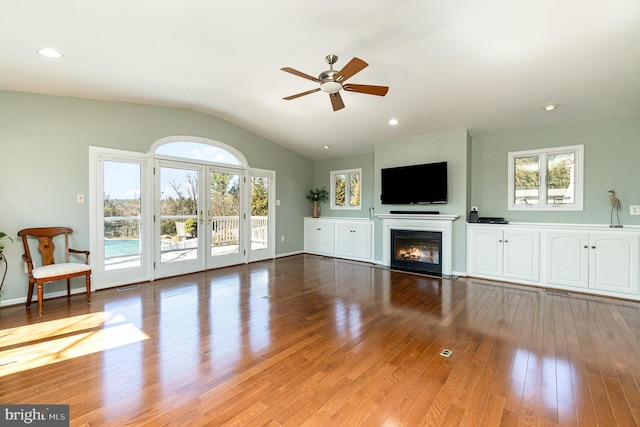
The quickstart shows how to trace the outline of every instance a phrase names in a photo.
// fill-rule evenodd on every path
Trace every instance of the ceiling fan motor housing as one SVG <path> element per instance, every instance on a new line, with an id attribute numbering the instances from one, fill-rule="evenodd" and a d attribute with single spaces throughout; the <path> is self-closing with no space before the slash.
<path id="1" fill-rule="evenodd" d="M 333 69 L 333 64 L 337 62 L 338 56 L 330 54 L 325 57 L 326 62 L 330 65 L 330 70 L 325 71 L 320 74 L 318 78 L 323 81 L 320 87 L 322 91 L 326 92 L 331 94 L 339 92 L 342 88 L 342 83 L 336 82 L 334 76 L 339 72 L 334 70 Z"/>
<path id="2" fill-rule="evenodd" d="M 320 86 L 321 90 L 328 93 L 336 93 L 342 89 L 342 84 L 335 81 L 334 77 L 338 72 L 334 70 L 328 70 L 321 73 L 318 78 L 324 82 Z"/>

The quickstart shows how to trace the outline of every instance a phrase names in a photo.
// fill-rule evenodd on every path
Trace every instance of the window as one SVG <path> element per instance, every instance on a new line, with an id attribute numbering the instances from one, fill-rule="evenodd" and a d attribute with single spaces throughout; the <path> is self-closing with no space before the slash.
<path id="1" fill-rule="evenodd" d="M 574 211 L 583 209 L 583 145 L 577 145 L 537 150 L 533 150 L 508 153 L 509 163 L 508 167 L 509 175 L 509 210 L 567 210 Z"/>
<path id="2" fill-rule="evenodd" d="M 152 151 L 156 158 L 177 159 L 184 159 L 198 163 L 214 164 L 234 166 L 243 166 L 247 164 L 246 160 L 240 152 L 229 146 L 209 139 L 190 136 L 173 136 L 160 139 L 153 144 Z"/>
<path id="3" fill-rule="evenodd" d="M 352 170 L 332 171 L 330 176 L 331 184 L 331 189 L 330 193 L 331 201 L 331 209 L 344 209 L 361 210 L 361 183 L 362 169 L 350 169 Z"/>

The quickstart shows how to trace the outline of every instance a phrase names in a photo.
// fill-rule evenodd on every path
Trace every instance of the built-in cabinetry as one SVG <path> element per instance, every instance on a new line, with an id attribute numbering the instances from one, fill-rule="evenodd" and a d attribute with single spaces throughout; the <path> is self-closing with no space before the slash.
<path id="1" fill-rule="evenodd" d="M 515 282 L 629 298 L 640 299 L 638 267 L 640 260 L 640 228 L 612 229 L 595 226 L 567 226 L 551 224 L 511 224 L 507 225 L 469 224 L 467 228 L 467 272 L 469 276 L 502 279 Z"/>
<path id="2" fill-rule="evenodd" d="M 304 247 L 306 252 L 367 261 L 373 261 L 373 221 L 367 219 L 325 218 L 304 218 Z"/>
<path id="3" fill-rule="evenodd" d="M 545 243 L 546 247 L 546 282 L 553 285 L 569 286 L 587 289 L 607 291 L 638 295 L 638 234 L 596 232 L 549 231 L 546 235 Z"/>
<path id="4" fill-rule="evenodd" d="M 480 274 L 500 278 L 518 279 L 530 281 L 535 281 L 539 280 L 540 250 L 539 230 L 533 230 L 493 226 L 495 227 L 484 227 L 480 226 L 469 228 L 470 268 L 472 273 Z"/>

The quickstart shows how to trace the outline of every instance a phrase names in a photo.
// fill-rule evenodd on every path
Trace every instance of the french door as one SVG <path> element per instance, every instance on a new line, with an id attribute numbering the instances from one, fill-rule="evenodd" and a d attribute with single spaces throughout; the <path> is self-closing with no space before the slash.
<path id="1" fill-rule="evenodd" d="M 94 277 L 94 289 L 105 288 L 270 258 L 275 257 L 275 171 L 247 168 L 245 159 L 229 166 L 212 164 L 211 158 L 202 162 L 150 156 L 146 154 L 98 147 L 90 147 L 91 203 L 91 261 Z"/>
<path id="2" fill-rule="evenodd" d="M 245 234 L 246 226 L 246 220 L 244 196 L 245 190 L 245 172 L 228 168 L 214 167 L 208 167 L 206 171 L 208 181 L 206 215 L 203 221 L 207 229 L 207 269 L 221 267 L 246 262 L 246 238 Z"/>
<path id="3" fill-rule="evenodd" d="M 155 241 L 155 277 L 165 277 L 242 263 L 246 261 L 244 201 L 245 171 L 231 168 L 217 167 L 165 160 L 155 160 L 154 189 L 156 197 L 154 221 Z"/>
<path id="4" fill-rule="evenodd" d="M 255 261 L 274 258 L 275 254 L 275 227 L 274 223 L 275 215 L 275 172 L 266 170 L 250 169 L 250 176 L 251 195 L 250 200 L 250 222 L 248 225 L 248 232 L 250 236 L 249 257 L 249 261 Z"/>
<path id="5" fill-rule="evenodd" d="M 148 155 L 118 150 L 91 147 L 90 173 L 92 180 L 90 199 L 91 237 L 91 261 L 93 277 L 92 283 L 94 289 L 106 288 L 126 283 L 142 282 L 150 279 L 152 263 L 151 248 L 151 229 L 150 225 L 151 207 L 148 179 Z"/>

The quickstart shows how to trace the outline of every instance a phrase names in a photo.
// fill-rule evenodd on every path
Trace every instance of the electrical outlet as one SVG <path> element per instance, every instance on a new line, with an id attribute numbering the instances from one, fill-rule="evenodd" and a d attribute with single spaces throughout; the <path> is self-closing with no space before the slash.
<path id="1" fill-rule="evenodd" d="M 630 215 L 640 215 L 640 205 L 630 205 L 629 208 Z"/>

